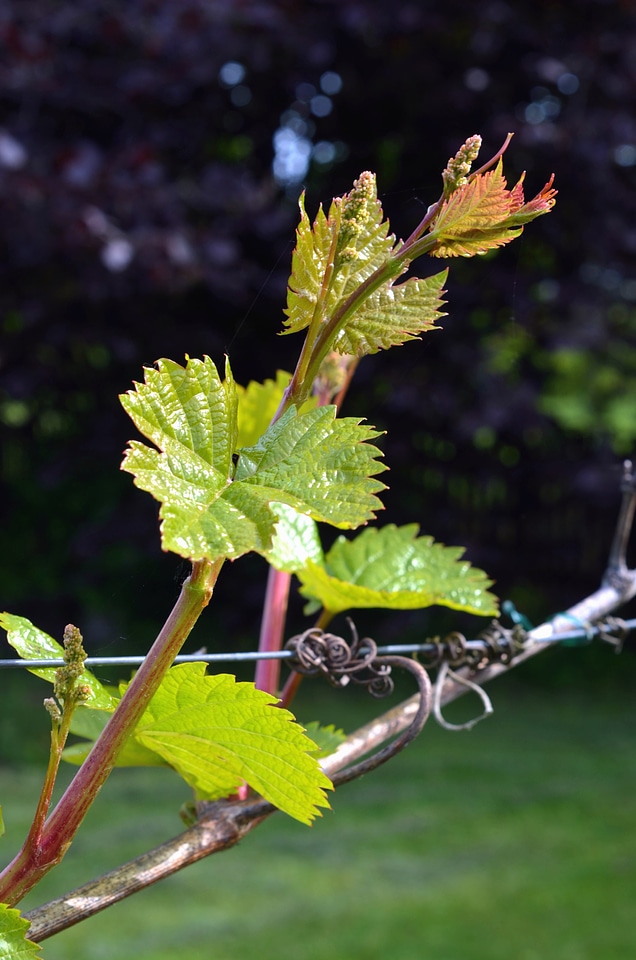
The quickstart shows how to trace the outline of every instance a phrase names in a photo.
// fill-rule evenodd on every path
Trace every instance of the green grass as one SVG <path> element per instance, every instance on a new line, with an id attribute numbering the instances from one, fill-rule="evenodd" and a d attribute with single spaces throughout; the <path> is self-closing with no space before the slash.
<path id="1" fill-rule="evenodd" d="M 382 770 L 338 791 L 332 809 L 311 830 L 276 814 L 237 847 L 200 863 L 44 943 L 43 954 L 49 960 L 117 958 L 136 960 L 236 960 L 515 960 L 625 960 L 636 955 L 634 892 L 636 885 L 636 702 L 628 692 L 596 700 L 590 690 L 548 691 L 521 685 L 522 676 L 493 684 L 495 716 L 470 733 L 449 734 L 430 724 L 415 745 Z M 95 876 L 179 831 L 178 807 L 189 795 L 177 778 L 162 770 L 117 771 L 103 790 L 67 858 L 22 905 L 27 910 Z M 38 791 L 34 769 L 2 773 L 2 794 L 7 832 L 4 849 L 16 848 Z M 467 715 L 468 701 L 454 708 Z"/>

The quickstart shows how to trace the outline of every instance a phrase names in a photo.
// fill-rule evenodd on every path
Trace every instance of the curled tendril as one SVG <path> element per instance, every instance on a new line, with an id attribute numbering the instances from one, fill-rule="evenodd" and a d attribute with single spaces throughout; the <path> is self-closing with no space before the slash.
<path id="1" fill-rule="evenodd" d="M 414 659 L 398 656 L 387 656 L 377 657 L 377 646 L 371 638 L 359 639 L 355 625 L 348 619 L 352 635 L 351 643 L 336 635 L 326 633 L 318 628 L 312 628 L 290 639 L 286 646 L 295 653 L 290 665 L 296 672 L 309 676 L 324 675 L 333 685 L 341 687 L 351 682 L 364 685 L 372 696 L 383 697 L 392 692 L 394 685 L 391 673 L 393 666 L 405 669 L 413 675 L 417 682 L 420 696 L 418 708 L 409 726 L 393 741 L 367 758 L 336 773 L 332 778 L 333 786 L 339 786 L 373 770 L 393 757 L 408 745 L 421 731 L 431 711 L 432 691 L 430 680 L 424 667 Z"/>
<path id="2" fill-rule="evenodd" d="M 316 676 L 322 674 L 333 686 L 344 687 L 351 682 L 365 686 L 371 695 L 379 698 L 389 695 L 394 688 L 390 666 L 377 657 L 377 645 L 372 639 L 367 637 L 360 640 L 353 622 L 348 620 L 352 635 L 350 644 L 338 635 L 325 632 L 318 628 L 312 628 L 290 639 L 285 647 L 295 655 L 289 664 L 296 672 L 306 676 Z"/>

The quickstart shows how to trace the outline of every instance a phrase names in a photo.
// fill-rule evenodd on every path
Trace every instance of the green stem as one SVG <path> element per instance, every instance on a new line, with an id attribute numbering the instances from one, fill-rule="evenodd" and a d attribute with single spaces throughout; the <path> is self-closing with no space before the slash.
<path id="1" fill-rule="evenodd" d="M 413 260 L 423 255 L 431 252 L 437 244 L 439 234 L 434 231 L 411 242 L 408 248 L 404 247 L 400 248 L 400 253 L 408 256 L 409 260 Z"/>
<path id="2" fill-rule="evenodd" d="M 48 762 L 44 780 L 32 824 L 25 842 L 24 846 L 28 848 L 35 848 L 39 844 L 50 804 L 55 783 L 61 760 L 61 755 L 67 738 L 70 719 L 63 730 L 64 716 L 61 721 L 53 721 L 53 727 L 51 731 L 51 743 Z"/>
<path id="3" fill-rule="evenodd" d="M 399 276 L 406 269 L 411 258 L 408 251 L 401 249 L 393 254 L 350 294 L 322 327 L 316 340 L 306 372 L 306 383 L 311 385 L 317 375 L 320 367 L 328 352 L 332 349 L 334 340 L 338 332 L 343 328 L 347 321 L 370 295 L 389 281 Z M 302 395 L 291 402 L 299 403 L 306 398 Z"/>
<path id="4" fill-rule="evenodd" d="M 317 374 L 318 368 L 313 361 L 315 354 L 316 343 L 320 336 L 320 331 L 324 324 L 325 307 L 334 276 L 335 262 L 339 232 L 339 220 L 333 231 L 327 263 L 321 286 L 320 292 L 317 298 L 312 317 L 292 378 L 284 394 L 278 409 L 272 421 L 274 422 L 293 404 L 299 406 L 308 397 Z M 309 373 L 310 366 L 313 372 Z"/>
<path id="5" fill-rule="evenodd" d="M 210 598 L 224 560 L 194 562 L 190 577 L 185 581 L 175 605 L 146 658 L 96 743 L 44 826 L 36 843 L 25 843 L 21 850 L 0 876 L 0 901 L 12 905 L 20 901 L 39 880 L 63 858 L 80 824 L 110 773 L 125 742 L 136 726 L 170 666 Z"/>
<path id="6" fill-rule="evenodd" d="M 307 370 L 313 355 L 314 345 L 319 335 L 324 319 L 325 307 L 334 275 L 336 253 L 339 234 L 339 217 L 334 226 L 327 263 L 323 277 L 320 292 L 317 298 L 311 321 L 299 358 L 294 376 L 300 384 L 307 383 Z M 310 390 L 314 377 L 309 384 Z"/>

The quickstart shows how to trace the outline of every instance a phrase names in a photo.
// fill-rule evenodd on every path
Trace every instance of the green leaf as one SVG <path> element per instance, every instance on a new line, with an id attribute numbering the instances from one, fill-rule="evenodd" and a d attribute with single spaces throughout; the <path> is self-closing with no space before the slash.
<path id="1" fill-rule="evenodd" d="M 64 648 L 47 634 L 37 628 L 26 618 L 3 612 L 0 616 L 0 626 L 7 631 L 7 640 L 24 660 L 56 659 L 64 659 Z M 94 710 L 113 710 L 117 702 L 95 676 L 89 670 L 84 670 L 77 682 L 90 688 L 90 699 L 87 701 Z M 30 672 L 54 684 L 57 667 L 49 668 L 29 668 Z"/>
<path id="2" fill-rule="evenodd" d="M 21 916 L 19 910 L 11 908 L 4 904 L 0 904 L 0 960 L 38 960 L 41 956 L 39 945 L 28 939 L 26 935 L 30 926 L 29 922 Z"/>
<path id="3" fill-rule="evenodd" d="M 71 720 L 70 729 L 70 733 L 84 738 L 93 741 L 97 739 L 106 725 L 109 719 L 109 715 L 102 711 L 95 711 L 83 705 L 78 705 L 75 709 Z"/>
<path id="4" fill-rule="evenodd" d="M 121 400 L 139 428 L 160 450 L 152 449 L 137 441 L 131 441 L 121 468 L 134 475 L 136 484 L 160 501 L 162 547 L 192 560 L 235 558 L 251 550 L 263 552 L 269 549 L 278 517 L 270 504 L 283 502 L 316 519 L 343 528 L 355 527 L 369 520 L 382 505 L 374 494 L 385 486 L 370 477 L 385 469 L 376 459 L 380 452 L 366 441 L 379 434 L 352 418 L 335 420 L 335 407 L 318 408 L 298 415 L 292 406 L 253 446 L 241 449 L 235 467 L 232 457 L 236 441 L 237 397 L 228 364 L 225 384 L 221 383 L 213 363 L 207 357 L 204 361 L 188 360 L 185 370 L 170 361 L 159 361 L 157 370 L 146 370 L 146 381 Z"/>
<path id="5" fill-rule="evenodd" d="M 2 808 L 0 805 L 0 836 L 4 836 L 5 832 L 5 826 L 2 813 Z"/>
<path id="6" fill-rule="evenodd" d="M 255 444 L 266 431 L 278 409 L 285 390 L 291 379 L 291 374 L 278 370 L 275 380 L 268 379 L 261 383 L 252 380 L 246 388 L 236 384 L 238 402 L 238 435 L 236 445 L 237 450 L 243 447 Z"/>
<path id="7" fill-rule="evenodd" d="M 226 380 L 221 382 L 216 365 L 206 356 L 203 361 L 188 358 L 185 367 L 166 359 L 158 360 L 156 368 L 144 368 L 145 383 L 135 383 L 135 388 L 120 397 L 122 405 L 142 434 L 172 458 L 184 457 L 183 469 L 190 480 L 188 469 L 192 464 L 206 465 L 208 470 L 220 484 L 225 483 L 230 474 L 237 436 L 237 395 L 229 363 L 226 359 Z"/>
<path id="8" fill-rule="evenodd" d="M 271 505 L 278 518 L 271 548 L 264 553 L 270 564 L 278 570 L 293 573 L 306 565 L 310 559 L 319 564 L 325 561 L 316 522 L 310 517 L 285 504 L 275 504 Z"/>
<path id="9" fill-rule="evenodd" d="M 361 356 L 374 353 L 419 337 L 421 333 L 435 328 L 436 321 L 445 314 L 441 312 L 443 288 L 448 270 L 425 279 L 412 278 L 398 285 L 388 284 L 369 296 L 354 313 L 334 342 L 334 348 L 343 354 Z"/>
<path id="10" fill-rule="evenodd" d="M 284 323 L 287 328 L 283 333 L 294 333 L 300 331 L 309 325 L 320 294 L 332 247 L 337 226 L 335 218 L 329 223 L 321 206 L 312 228 L 310 221 L 305 209 L 304 191 L 299 198 L 300 220 L 296 233 L 296 246 L 292 255 L 292 267 L 288 288 L 286 315 Z M 333 205 L 330 214 L 334 211 Z"/>
<path id="11" fill-rule="evenodd" d="M 380 435 L 372 428 L 363 426 L 358 418 L 335 418 L 336 408 L 330 405 L 314 409 L 298 416 L 293 406 L 271 427 L 255 446 L 241 450 L 236 470 L 234 489 L 242 492 L 249 488 L 249 496 L 286 503 L 320 521 L 344 528 L 354 527 L 371 519 L 382 503 L 373 495 L 384 488 L 384 484 L 370 477 L 386 469 L 376 458 L 382 455 L 378 448 L 366 442 Z M 277 498 L 276 493 L 285 494 Z"/>
<path id="12" fill-rule="evenodd" d="M 207 676 L 205 663 L 190 663 L 171 667 L 134 733 L 135 739 L 164 759 L 194 788 L 199 798 L 216 799 L 233 792 L 243 780 L 277 807 L 302 822 L 309 823 L 319 812 L 318 807 L 329 807 L 324 791 L 332 786 L 311 754 L 316 748 L 289 712 L 275 706 L 277 699 L 255 688 L 252 683 L 238 683 L 229 675 Z"/>
<path id="13" fill-rule="evenodd" d="M 311 753 L 318 759 L 331 755 L 346 739 L 346 735 L 343 730 L 337 728 L 332 724 L 323 727 L 318 721 L 311 721 L 305 725 L 305 732 L 314 742 L 318 749 Z"/>
<path id="14" fill-rule="evenodd" d="M 81 765 L 89 754 L 94 742 L 99 736 L 109 719 L 108 714 L 83 706 L 78 706 L 73 715 L 69 732 L 75 735 L 86 739 L 66 746 L 62 754 L 62 760 L 75 765 Z M 144 747 L 131 736 L 127 740 L 117 758 L 116 765 L 120 767 L 141 766 L 163 766 L 167 765 L 157 754 Z"/>
<path id="15" fill-rule="evenodd" d="M 331 316 L 342 302 L 352 293 L 379 267 L 387 261 L 396 240 L 389 232 L 389 222 L 383 219 L 382 207 L 378 199 L 374 174 L 365 171 L 355 183 L 351 193 L 333 200 L 327 217 L 321 207 L 312 227 L 304 207 L 304 195 L 299 202 L 301 217 L 297 232 L 297 242 L 292 258 L 292 270 L 289 282 L 285 326 L 285 333 L 298 332 L 309 325 L 319 304 L 326 317 Z M 328 281 L 328 291 L 326 297 L 324 286 L 328 268 L 331 272 Z"/>
<path id="16" fill-rule="evenodd" d="M 436 604 L 480 615 L 492 616 L 497 614 L 497 600 L 487 589 L 491 584 L 485 573 L 462 560 L 464 549 L 459 547 L 446 547 L 433 541 L 432 537 L 418 537 L 418 525 L 412 524 L 401 527 L 389 525 L 381 529 L 369 528 L 350 541 L 341 536 L 335 541 L 322 566 L 310 561 L 304 569 L 298 571 L 303 596 L 318 601 L 331 615 L 354 608 L 416 609 Z"/>

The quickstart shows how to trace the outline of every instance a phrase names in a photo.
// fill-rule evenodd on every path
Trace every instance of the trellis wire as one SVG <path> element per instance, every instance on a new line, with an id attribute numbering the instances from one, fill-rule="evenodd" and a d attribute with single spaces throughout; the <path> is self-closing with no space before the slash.
<path id="1" fill-rule="evenodd" d="M 259 660 L 286 660 L 295 658 L 292 650 L 262 652 L 257 651 L 216 653 L 196 652 L 192 654 L 179 655 L 174 659 L 175 664 L 193 662 L 218 663 L 229 663 L 252 662 Z M 607 627 L 602 624 L 583 624 L 581 628 L 545 637 L 533 637 L 534 642 L 544 644 L 577 643 L 586 643 L 602 634 L 608 634 Z M 423 643 L 412 643 L 385 645 L 377 648 L 377 655 L 394 655 L 423 653 L 433 655 L 439 651 L 440 641 L 427 641 Z M 87 657 L 84 663 L 85 667 L 102 666 L 139 666 L 146 658 L 142 655 L 99 657 Z M 41 659 L 37 660 L 11 659 L 0 659 L 0 668 L 23 668 L 30 669 L 53 668 L 64 666 L 63 659 Z M 492 654 L 492 648 L 486 640 L 476 639 L 463 642 L 466 650 Z M 636 618 L 620 622 L 621 631 L 628 633 L 636 629 Z"/>

